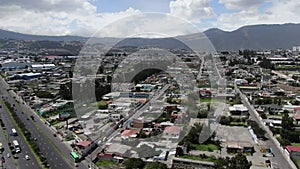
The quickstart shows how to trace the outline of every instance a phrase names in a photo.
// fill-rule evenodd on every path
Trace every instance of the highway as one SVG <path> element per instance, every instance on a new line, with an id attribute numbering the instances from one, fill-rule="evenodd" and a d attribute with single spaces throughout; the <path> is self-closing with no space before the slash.
<path id="1" fill-rule="evenodd" d="M 6 159 L 4 164 L 3 164 L 5 168 L 9 168 L 13 169 L 17 168 L 24 169 L 37 169 L 41 168 L 38 163 L 34 157 L 33 153 L 20 133 L 20 132 L 17 127 L 17 126 L 3 103 L 4 103 L 1 96 L 1 99 L 0 103 L 2 107 L 0 110 L 2 120 L 6 128 L 5 130 L 2 130 L 3 133 L 0 138 L 2 142 L 5 149 L 5 150 L 2 155 L 5 159 Z M 18 141 L 21 148 L 21 153 L 17 154 L 16 164 L 14 164 L 13 158 L 9 148 L 8 146 L 8 142 L 13 142 L 11 141 L 16 140 Z M 9 136 L 9 135 L 12 131 L 10 129 L 15 128 L 19 134 L 18 136 Z M 25 157 L 26 153 L 31 159 L 26 161 Z M 9 141 L 8 139 L 7 141 L 4 135 L 6 133 L 8 136 Z M 7 159 L 7 153 L 9 153 L 11 157 Z M 2 96 L 6 97 L 7 96 L 2 93 L 2 91 L 0 91 Z"/>
<path id="2" fill-rule="evenodd" d="M 244 105 L 249 109 L 249 111 L 251 118 L 259 124 L 266 132 L 266 136 L 269 140 L 268 139 L 267 143 L 272 149 L 275 156 L 276 157 L 270 157 L 271 161 L 275 162 L 280 168 L 281 169 L 297 169 L 297 168 L 294 163 L 293 163 L 280 145 L 277 139 L 273 137 L 273 135 L 269 128 L 266 126 L 264 124 L 258 113 L 248 100 L 248 99 L 236 86 L 236 92 L 237 90 L 240 94 L 241 100 Z"/>
<path id="3" fill-rule="evenodd" d="M 74 168 L 75 165 L 70 155 L 71 150 L 63 143 L 60 138 L 53 136 L 53 132 L 50 128 L 46 126 L 44 122 L 40 120 L 39 116 L 28 106 L 25 104 L 21 104 L 25 102 L 20 98 L 12 91 L 7 91 L 8 87 L 7 83 L 1 77 L 0 84 L 0 92 L 6 96 L 6 101 L 10 103 L 11 105 L 15 104 L 15 108 L 18 116 L 25 125 L 28 130 L 31 131 L 32 136 L 36 138 L 40 149 L 47 159 L 51 168 L 54 169 L 60 169 L 64 168 L 65 169 Z M 81 164 L 80 162 L 78 168 L 88 168 Z M 35 121 L 32 121 L 30 117 L 32 114 L 35 118 Z"/>

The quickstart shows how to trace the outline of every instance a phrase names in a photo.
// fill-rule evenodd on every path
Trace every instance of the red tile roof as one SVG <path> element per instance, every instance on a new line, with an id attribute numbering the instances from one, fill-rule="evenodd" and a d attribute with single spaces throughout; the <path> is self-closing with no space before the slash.
<path id="1" fill-rule="evenodd" d="M 164 133 L 172 133 L 179 134 L 181 130 L 181 128 L 177 126 L 169 126 L 165 128 L 163 132 Z"/>
<path id="2" fill-rule="evenodd" d="M 300 146 L 286 146 L 286 150 L 287 148 L 288 152 L 292 153 L 290 152 L 300 152 Z"/>
<path id="3" fill-rule="evenodd" d="M 135 134 L 138 134 L 139 132 L 139 130 L 124 130 L 121 135 L 127 137 L 129 137 Z"/>
<path id="4" fill-rule="evenodd" d="M 81 146 L 86 147 L 90 145 L 91 143 L 91 141 L 83 141 L 76 143 L 77 146 Z"/>
<path id="5" fill-rule="evenodd" d="M 294 117 L 295 120 L 300 120 L 300 114 L 295 114 Z"/>

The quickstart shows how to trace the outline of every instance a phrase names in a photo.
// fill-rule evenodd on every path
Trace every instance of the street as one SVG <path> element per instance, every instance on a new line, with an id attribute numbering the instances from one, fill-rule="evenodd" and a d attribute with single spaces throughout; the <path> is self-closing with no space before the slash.
<path id="1" fill-rule="evenodd" d="M 268 139 L 267 143 L 272 149 L 275 156 L 276 157 L 270 157 L 271 161 L 274 161 L 278 166 L 279 164 L 280 169 L 297 169 L 297 168 L 294 163 L 293 163 L 285 152 L 280 145 L 276 138 L 274 138 L 272 133 L 268 127 L 264 125 L 264 124 L 259 115 L 255 109 L 250 103 L 248 100 L 248 99 L 236 86 L 236 90 L 240 93 L 241 100 L 244 105 L 249 109 L 249 111 L 251 118 L 259 124 L 266 132 L 266 136 L 269 140 Z"/>
<path id="2" fill-rule="evenodd" d="M 38 146 L 47 159 L 49 163 L 51 168 L 58 169 L 64 168 L 66 169 L 71 168 L 75 168 L 74 163 L 69 154 L 72 151 L 65 146 L 59 138 L 53 136 L 53 132 L 42 122 L 38 116 L 29 106 L 22 104 L 24 102 L 12 91 L 7 92 L 7 85 L 5 81 L 1 77 L 0 86 L 0 91 L 5 98 L 8 103 L 12 105 L 15 105 L 15 109 L 18 116 L 25 125 L 28 130 L 31 131 L 32 136 L 36 138 L 38 142 Z M 35 123 L 29 118 L 32 114 L 35 118 Z M 87 168 L 79 163 L 79 168 Z M 16 100 L 14 99 L 18 99 L 18 103 Z"/>

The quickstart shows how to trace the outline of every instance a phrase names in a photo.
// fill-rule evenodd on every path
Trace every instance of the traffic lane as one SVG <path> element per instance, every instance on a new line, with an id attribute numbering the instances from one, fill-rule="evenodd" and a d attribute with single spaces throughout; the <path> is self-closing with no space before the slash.
<path id="1" fill-rule="evenodd" d="M 32 154 L 31 150 L 27 144 L 22 136 L 18 136 L 14 137 L 15 136 L 10 136 L 9 139 L 10 142 L 14 141 L 12 140 L 17 140 L 19 143 L 21 150 L 21 152 L 17 154 L 17 160 L 20 167 L 25 168 L 33 168 L 31 167 L 37 168 L 41 168 L 38 164 L 38 163 L 35 158 L 34 158 L 30 160 L 26 160 L 24 159 L 25 155 L 29 155 L 30 157 L 34 157 L 33 152 Z M 14 126 L 14 123 L 9 120 L 9 118 L 5 117 L 7 118 L 5 118 L 7 122 L 10 121 L 10 123 L 8 123 L 6 130 L 6 131 L 9 136 L 9 132 L 10 133 L 12 128 L 15 128 L 20 134 L 20 132 L 16 126 Z M 13 158 L 15 157 L 10 157 Z"/>
<path id="2" fill-rule="evenodd" d="M 3 109 L 3 113 L 1 115 L 3 116 L 1 116 L 6 127 L 6 131 L 9 137 L 9 141 L 11 142 L 16 139 L 19 143 L 21 148 L 21 153 L 17 154 L 18 158 L 16 159 L 18 162 L 18 166 L 19 166 L 23 169 L 29 169 L 33 167 L 36 168 L 41 168 L 38 164 L 35 158 L 31 159 L 31 161 L 22 159 L 21 157 L 23 156 L 23 151 L 29 155 L 29 156 L 34 157 L 32 152 L 28 145 L 26 143 L 23 137 L 20 136 L 14 137 L 9 136 L 9 132 L 10 133 L 12 128 L 15 128 L 20 134 L 20 132 L 14 122 L 9 113 L 6 109 Z M 27 154 L 24 154 L 24 158 L 25 156 Z M 9 158 L 13 158 L 15 157 L 11 157 Z"/>
<path id="3" fill-rule="evenodd" d="M 68 164 L 74 167 L 74 163 L 69 154 L 71 150 L 70 149 L 66 147 L 66 145 L 61 142 L 62 141 L 56 138 L 53 138 L 52 132 L 41 120 L 37 120 L 38 123 L 40 123 L 40 129 L 44 130 L 43 134 L 46 134 L 55 144 L 64 154 Z M 21 109 L 29 112 L 30 112 L 31 115 L 33 115 L 37 116 L 37 119 L 40 119 L 36 113 L 29 107 L 25 104 L 22 104 L 25 102 L 17 96 L 12 90 L 10 93 L 10 94 L 16 97 L 13 98 L 19 99 L 18 100 L 21 104 L 15 103 L 16 101 L 10 97 L 8 97 L 10 104 L 14 104 L 21 106 Z M 83 166 L 85 165 L 79 163 L 78 166 L 79 167 L 85 169 L 83 168 L 88 168 L 87 166 Z M 57 159 L 57 157 L 62 156 L 59 154 L 54 154 L 54 157 L 51 159 Z M 0 87 L 0 89 L 2 89 L 2 92 L 7 93 L 9 92 L 7 90 L 3 90 L 3 88 Z M 55 165 L 57 164 L 56 162 Z M 67 167 L 66 165 L 65 167 Z M 3 84 L 3 81 L 2 82 Z M 49 148 L 50 150 L 50 147 Z"/>
<path id="4" fill-rule="evenodd" d="M 276 147 L 275 143 L 271 140 L 267 140 L 269 141 L 266 141 L 266 145 L 270 146 L 272 149 L 274 156 L 275 157 L 269 157 L 269 158 L 272 162 L 276 162 L 276 165 L 281 169 L 286 169 L 289 164 L 288 165 L 285 159 L 282 154 L 283 152 L 277 148 Z"/>
<path id="5" fill-rule="evenodd" d="M 66 169 L 71 167 L 61 158 L 58 158 L 61 156 L 51 144 L 47 138 L 42 134 L 40 132 L 35 126 L 32 121 L 26 115 L 21 113 L 20 110 L 17 112 L 19 116 L 18 116 L 25 125 L 28 130 L 31 131 L 32 136 L 36 138 L 38 143 L 44 143 L 42 144 L 38 144 L 39 147 L 41 151 L 45 156 L 47 159 L 49 163 L 50 167 L 55 168 L 64 168 Z"/>
<path id="6" fill-rule="evenodd" d="M 1 126 L 1 130 L 2 134 L 0 134 L 0 139 L 2 143 L 2 146 L 4 150 L 2 153 L 1 158 L 2 156 L 5 160 L 4 167 L 8 169 L 13 169 L 17 168 L 16 165 L 12 159 L 13 158 L 7 157 L 7 153 L 8 154 L 11 156 L 10 150 L 9 149 L 7 140 L 4 134 L 4 132 L 6 132 L 6 130 L 4 130 Z M 0 113 L 3 114 L 2 108 L 0 108 Z"/>
<path id="7" fill-rule="evenodd" d="M 266 135 L 269 140 L 266 141 L 267 145 L 271 147 L 275 156 L 276 157 L 273 157 L 280 167 L 280 168 L 285 169 L 287 169 L 288 165 L 289 166 L 291 165 L 288 163 L 283 155 L 284 151 L 283 153 L 280 149 L 279 150 L 272 138 L 273 136 L 268 133 L 266 133 Z M 251 111 L 250 115 L 253 120 L 259 124 L 262 125 L 264 124 L 261 124 L 259 118 L 256 116 L 254 110 L 253 112 L 253 107 L 249 105 L 246 101 L 242 100 L 243 104 L 249 109 L 250 113 Z"/>
<path id="8" fill-rule="evenodd" d="M 27 108 L 26 105 L 15 103 L 18 104 L 20 106 L 21 110 L 25 110 L 23 112 L 24 118 L 21 119 L 27 118 L 25 119 L 28 121 L 24 121 L 25 125 L 30 126 L 33 124 L 33 128 L 31 128 L 29 129 L 36 130 L 36 128 L 33 123 L 41 123 L 36 125 L 40 126 L 39 127 L 39 129 L 42 129 L 43 134 L 47 135 L 47 137 L 51 139 L 52 142 L 57 146 L 59 150 L 64 153 L 64 154 L 67 159 L 67 164 L 69 164 L 69 168 L 72 166 L 74 166 L 74 163 L 70 156 L 70 154 L 68 154 L 72 151 L 66 147 L 67 146 L 63 144 L 60 139 L 56 138 L 53 138 L 53 131 L 51 130 L 47 127 L 45 125 L 41 120 L 35 120 L 35 122 L 33 122 L 26 116 L 27 112 L 31 112 L 31 114 L 37 114 L 31 110 L 33 109 Z M 68 167 L 66 166 L 61 166 L 62 162 L 57 162 L 58 158 L 56 158 L 62 155 L 53 153 L 50 155 L 53 157 L 49 157 L 50 161 L 49 164 L 52 160 L 53 162 L 52 166 L 57 166 L 58 163 L 59 165 L 59 167 Z M 50 145 L 49 143 L 47 148 L 42 148 L 42 150 L 53 149 Z M 80 168 L 86 168 L 88 167 L 81 165 L 83 164 L 78 164 Z M 9 97 L 9 101 L 12 103 L 16 101 L 10 98 Z M 47 155 L 48 152 L 49 151 L 45 151 Z M 21 114 L 20 116 L 22 116 L 22 111 Z M 24 109 L 21 108 L 24 107 Z M 40 118 L 38 117 L 37 117 L 38 119 Z"/>
<path id="9" fill-rule="evenodd" d="M 27 119 L 29 118 L 25 116 L 29 112 L 31 115 L 35 115 L 35 119 L 34 122 L 30 119 L 26 121 L 30 121 L 28 122 L 32 124 L 33 123 L 38 126 L 40 131 L 47 137 L 51 139 L 51 140 L 61 152 L 62 153 L 63 153 L 65 157 L 67 162 L 73 166 L 74 164 L 74 162 L 70 155 L 70 153 L 72 150 L 65 145 L 59 137 L 55 137 L 53 136 L 54 132 L 47 126 L 45 124 L 35 112 L 29 107 L 25 104 L 19 104 L 19 105 L 22 110 L 26 110 L 24 111 L 24 115 Z M 78 166 L 78 168 L 87 168 L 89 167 L 82 165 L 84 164 L 79 163 Z M 52 158 L 57 159 L 57 155 L 54 154 Z M 22 102 L 22 100 L 18 100 L 21 102 Z M 39 136 L 36 137 L 40 137 L 40 134 Z M 57 164 L 56 162 L 55 165 Z M 19 99 L 18 97 L 17 99 Z M 51 148 L 50 146 L 49 148 Z"/>

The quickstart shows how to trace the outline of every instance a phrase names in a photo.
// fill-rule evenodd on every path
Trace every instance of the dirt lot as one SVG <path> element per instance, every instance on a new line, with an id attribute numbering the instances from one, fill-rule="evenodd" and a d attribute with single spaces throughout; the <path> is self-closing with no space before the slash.
<path id="1" fill-rule="evenodd" d="M 294 93 L 300 94 L 300 87 L 295 87 L 284 84 L 278 84 L 277 86 L 286 91 L 292 91 Z"/>

